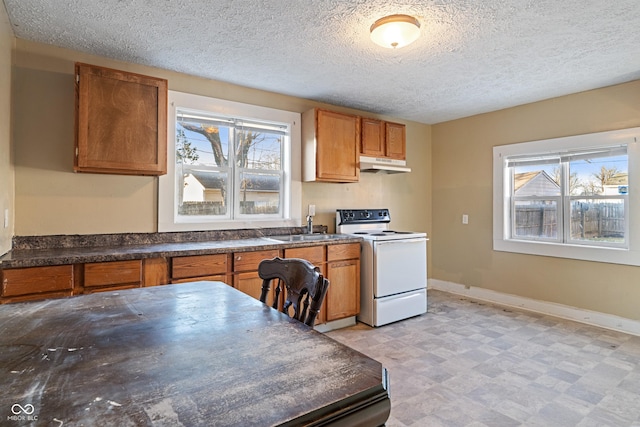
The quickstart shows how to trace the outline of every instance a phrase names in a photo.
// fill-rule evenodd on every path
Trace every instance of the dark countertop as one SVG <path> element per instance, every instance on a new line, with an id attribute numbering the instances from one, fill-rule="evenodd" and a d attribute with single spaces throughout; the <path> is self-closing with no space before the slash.
<path id="1" fill-rule="evenodd" d="M 175 240 L 181 241 L 157 242 L 163 239 L 162 233 L 155 233 L 154 239 L 145 239 L 147 243 L 135 243 L 136 239 L 124 239 L 118 235 L 118 240 L 112 237 L 92 240 L 82 235 L 82 244 L 76 242 L 77 246 L 73 246 L 73 241 L 67 236 L 62 237 L 58 240 L 65 240 L 64 244 L 57 247 L 36 247 L 20 244 L 18 249 L 12 250 L 0 258 L 0 268 L 15 268 L 71 264 L 95 262 L 102 262 L 167 257 L 211 254 L 302 247 L 360 242 L 362 238 L 345 235 L 329 235 L 325 239 L 309 241 L 289 241 L 283 242 L 272 239 L 268 236 L 225 239 L 197 241 L 203 236 L 196 236 L 193 241 L 183 241 L 182 236 L 175 238 L 175 233 L 171 237 Z M 49 240 L 55 240 L 48 236 Z"/>
<path id="2" fill-rule="evenodd" d="M 380 363 L 324 335 L 221 282 L 195 282 L 186 284 L 151 287 L 0 306 L 0 397 L 0 415 L 10 424 L 15 413 L 16 425 L 152 426 L 181 425 L 195 426 L 356 425 L 384 425 L 390 411 L 386 371 Z"/>

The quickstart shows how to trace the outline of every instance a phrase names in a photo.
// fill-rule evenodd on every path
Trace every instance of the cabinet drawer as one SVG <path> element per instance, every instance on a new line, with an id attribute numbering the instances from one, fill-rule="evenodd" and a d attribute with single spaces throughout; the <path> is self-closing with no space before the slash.
<path id="1" fill-rule="evenodd" d="M 88 263 L 84 265 L 84 286 L 87 287 L 113 285 L 132 283 L 141 284 L 142 276 L 141 260 L 132 260 L 130 261 L 119 261 L 99 263 Z"/>
<path id="2" fill-rule="evenodd" d="M 279 250 L 276 249 L 272 250 L 258 251 L 248 252 L 234 253 L 234 258 L 233 271 L 237 272 L 240 271 L 248 271 L 257 270 L 260 262 L 265 259 L 271 259 L 275 257 L 279 256 Z"/>
<path id="3" fill-rule="evenodd" d="M 330 261 L 348 259 L 354 259 L 360 257 L 360 243 L 347 243 L 343 244 L 331 245 L 327 246 L 327 260 Z"/>
<path id="4" fill-rule="evenodd" d="M 2 270 L 2 296 L 5 297 L 68 290 L 69 294 L 73 287 L 73 265 L 64 265 L 60 266 L 56 266 L 25 268 Z"/>
<path id="5" fill-rule="evenodd" d="M 310 262 L 316 266 L 320 267 L 324 260 L 324 246 L 311 246 L 313 247 L 294 248 L 284 249 L 284 258 L 299 258 L 304 259 Z"/>
<path id="6" fill-rule="evenodd" d="M 189 283 L 197 281 L 216 281 L 223 282 L 229 285 L 230 281 L 226 274 L 219 274 L 217 275 L 203 276 L 186 278 L 176 279 L 172 279 L 171 282 L 173 284 L 185 283 Z"/>
<path id="7" fill-rule="evenodd" d="M 215 254 L 213 255 L 203 255 L 179 257 L 172 258 L 172 279 L 177 279 L 226 274 L 227 270 L 227 254 Z"/>

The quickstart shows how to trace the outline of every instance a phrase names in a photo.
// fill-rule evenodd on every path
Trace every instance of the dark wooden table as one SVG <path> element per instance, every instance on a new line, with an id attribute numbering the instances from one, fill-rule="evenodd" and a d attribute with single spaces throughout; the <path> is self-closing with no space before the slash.
<path id="1" fill-rule="evenodd" d="M 94 426 L 160 425 L 167 426 L 381 425 L 387 420 L 390 409 L 385 372 L 380 363 L 317 332 L 225 284 L 218 282 L 196 282 L 89 295 L 37 302 L 0 305 L 0 420 L 11 425 Z"/>

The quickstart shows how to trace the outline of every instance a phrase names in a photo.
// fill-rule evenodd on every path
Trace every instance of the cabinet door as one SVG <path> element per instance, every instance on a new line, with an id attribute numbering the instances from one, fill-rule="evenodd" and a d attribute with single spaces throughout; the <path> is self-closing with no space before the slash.
<path id="1" fill-rule="evenodd" d="M 32 300 L 53 297 L 71 296 L 73 287 L 73 265 L 62 265 L 60 266 L 53 266 L 9 269 L 0 271 L 2 279 L 2 293 L 3 301 L 7 302 L 11 301 Z"/>
<path id="2" fill-rule="evenodd" d="M 366 118 L 362 118 L 361 123 L 361 132 L 362 130 L 361 143 L 362 147 L 361 150 L 362 154 L 369 156 L 386 156 L 384 143 L 385 135 L 385 129 L 384 122 L 380 120 Z"/>
<path id="3" fill-rule="evenodd" d="M 359 178 L 359 162 L 360 128 L 358 117 L 324 110 L 317 110 L 316 127 L 316 175 L 318 181 L 347 182 L 357 182 Z"/>
<path id="4" fill-rule="evenodd" d="M 74 159 L 74 171 L 82 172 L 145 175 L 161 175 L 166 173 L 167 145 L 167 80 L 90 65 L 76 63 L 76 155 Z"/>
<path id="5" fill-rule="evenodd" d="M 327 306 L 326 320 L 331 321 L 357 315 L 360 310 L 360 263 L 358 259 L 351 259 L 351 260 L 328 262 L 327 266 L 327 277 L 330 283 L 326 297 L 326 308 Z"/>
<path id="6" fill-rule="evenodd" d="M 256 270 L 255 272 L 251 272 L 241 273 L 234 275 L 234 282 L 233 287 L 244 293 L 253 297 L 259 300 L 261 295 L 262 287 L 262 280 L 258 274 Z M 270 306 L 272 302 L 273 295 L 266 301 Z"/>
<path id="7" fill-rule="evenodd" d="M 406 128 L 404 124 L 385 122 L 386 136 L 386 156 L 390 158 L 405 160 L 406 158 Z"/>
<path id="8" fill-rule="evenodd" d="M 262 280 L 259 276 L 257 271 L 259 263 L 265 259 L 271 259 L 280 255 L 280 251 L 275 249 L 271 250 L 244 252 L 238 252 L 233 254 L 233 287 L 257 299 L 260 299 L 262 287 Z M 267 299 L 267 303 L 271 305 L 273 301 L 273 295 Z"/>

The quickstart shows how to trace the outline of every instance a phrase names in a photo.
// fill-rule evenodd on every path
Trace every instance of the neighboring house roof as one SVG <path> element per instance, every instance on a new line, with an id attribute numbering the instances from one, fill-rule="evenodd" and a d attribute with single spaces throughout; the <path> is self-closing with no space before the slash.
<path id="1" fill-rule="evenodd" d="M 546 172 L 541 170 L 542 171 L 536 171 L 514 174 L 514 194 L 521 195 L 558 195 L 560 192 L 560 187 Z"/>
<path id="2" fill-rule="evenodd" d="M 607 181 L 606 185 L 627 185 L 628 183 L 628 173 L 619 173 L 617 174 L 616 174 Z"/>
<path id="3" fill-rule="evenodd" d="M 532 172 L 520 173 L 514 175 L 514 191 L 517 192 L 521 187 L 527 183 L 533 178 L 538 175 L 541 171 L 536 171 Z"/>
<path id="4" fill-rule="evenodd" d="M 205 189 L 221 189 L 224 184 L 224 180 L 220 176 L 211 174 L 203 171 L 194 170 L 186 171 L 185 169 L 184 174 L 190 174 L 200 182 Z"/>
<path id="5" fill-rule="evenodd" d="M 274 175 L 246 174 L 246 187 L 247 191 L 278 192 L 280 189 L 279 177 Z M 192 175 L 207 189 L 222 189 L 224 185 L 224 179 L 217 175 L 212 174 L 208 171 L 197 169 L 197 167 L 192 165 L 183 165 L 183 173 Z"/>

